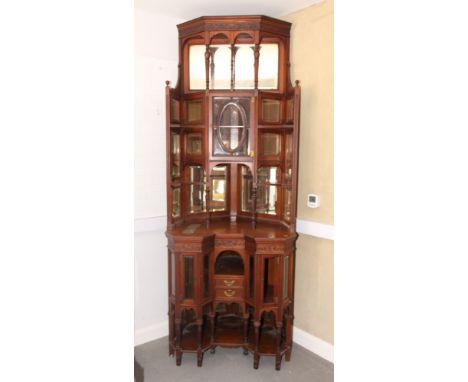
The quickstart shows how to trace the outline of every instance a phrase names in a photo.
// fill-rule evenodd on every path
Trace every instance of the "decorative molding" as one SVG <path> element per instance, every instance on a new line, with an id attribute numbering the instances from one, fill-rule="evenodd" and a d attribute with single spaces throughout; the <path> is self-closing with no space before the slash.
<path id="1" fill-rule="evenodd" d="M 311 221 L 296 219 L 296 228 L 298 233 L 317 237 L 330 240 L 334 240 L 334 225 L 330 225 Z"/>
<path id="2" fill-rule="evenodd" d="M 215 242 L 215 246 L 218 247 L 240 248 L 244 248 L 245 246 L 245 240 L 241 239 L 228 239 L 216 238 Z"/>
<path id="3" fill-rule="evenodd" d="M 135 330 L 134 335 L 134 346 L 138 346 L 143 344 L 163 337 L 168 336 L 168 320 L 155 324 L 149 326 L 141 329 Z"/>
<path id="4" fill-rule="evenodd" d="M 330 362 L 334 362 L 334 346 L 319 338 L 312 335 L 297 327 L 293 327 L 293 341 L 297 344 Z M 168 336 L 168 322 L 166 319 L 165 321 L 134 331 L 134 346 L 138 346 L 158 339 L 163 337 Z"/>
<path id="5" fill-rule="evenodd" d="M 334 363 L 334 346 L 323 340 L 299 328 L 293 326 L 293 341 L 299 345 L 330 362 Z"/>
<path id="6" fill-rule="evenodd" d="M 166 215 L 160 215 L 162 216 L 157 216 L 145 218 L 138 218 L 134 219 L 134 233 L 138 233 L 154 231 L 165 231 L 167 223 Z"/>

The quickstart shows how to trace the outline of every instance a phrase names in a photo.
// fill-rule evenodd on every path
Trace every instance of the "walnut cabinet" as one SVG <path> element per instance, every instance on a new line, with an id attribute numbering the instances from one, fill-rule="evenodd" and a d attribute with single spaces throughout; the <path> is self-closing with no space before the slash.
<path id="1" fill-rule="evenodd" d="M 169 354 L 174 356 L 179 366 L 184 353 L 196 353 L 198 366 L 202 366 L 204 351 L 215 352 L 215 347 L 240 347 L 245 355 L 253 354 L 253 368 L 258 368 L 261 356 L 275 356 L 276 370 L 280 369 L 282 359 L 290 360 L 292 348 L 293 300 L 296 229 L 296 216 L 300 89 L 298 80 L 293 86 L 290 79 L 289 47 L 290 23 L 264 16 L 212 16 L 198 18 L 179 25 L 179 68 L 177 84 L 173 88 L 166 82 L 167 217 L 169 304 Z"/>

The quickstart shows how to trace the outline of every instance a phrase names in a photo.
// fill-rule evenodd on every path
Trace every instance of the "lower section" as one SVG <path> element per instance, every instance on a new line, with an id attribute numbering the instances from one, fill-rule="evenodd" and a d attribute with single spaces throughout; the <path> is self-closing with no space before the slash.
<path id="1" fill-rule="evenodd" d="M 281 321 L 276 320 L 274 312 L 267 311 L 262 313 L 260 321 L 255 321 L 252 307 L 244 307 L 240 304 L 234 303 L 225 304 L 218 304 L 215 312 L 211 311 L 211 304 L 205 305 L 205 314 L 201 320 L 197 319 L 192 309 L 184 310 L 180 324 L 176 323 L 172 317 L 169 324 L 169 354 L 175 356 L 177 365 L 181 364 L 183 353 L 197 353 L 198 366 L 202 366 L 203 353 L 209 349 L 214 354 L 216 347 L 236 347 L 243 348 L 244 355 L 253 354 L 254 360 L 253 364 L 254 368 L 258 368 L 260 357 L 265 356 L 276 356 L 276 369 L 280 370 L 282 358 L 284 357 L 286 361 L 290 360 L 292 345 L 292 317 L 287 308 Z"/>

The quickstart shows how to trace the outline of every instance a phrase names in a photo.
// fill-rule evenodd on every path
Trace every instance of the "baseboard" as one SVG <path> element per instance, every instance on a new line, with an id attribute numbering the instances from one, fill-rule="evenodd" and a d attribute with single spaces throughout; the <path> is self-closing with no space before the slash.
<path id="1" fill-rule="evenodd" d="M 331 362 L 334 362 L 334 346 L 308 333 L 301 329 L 294 327 L 293 332 L 293 336 L 294 342 L 323 358 Z M 134 346 L 138 346 L 151 341 L 164 337 L 168 335 L 168 320 L 135 331 L 134 336 Z"/>
<path id="2" fill-rule="evenodd" d="M 138 346 L 151 341 L 164 337 L 168 335 L 168 321 L 167 320 L 144 328 L 134 331 L 134 346 Z"/>
<path id="3" fill-rule="evenodd" d="M 298 344 L 310 351 L 325 359 L 330 362 L 334 363 L 334 346 L 321 339 L 310 334 L 301 329 L 294 327 L 293 330 L 293 341 Z"/>

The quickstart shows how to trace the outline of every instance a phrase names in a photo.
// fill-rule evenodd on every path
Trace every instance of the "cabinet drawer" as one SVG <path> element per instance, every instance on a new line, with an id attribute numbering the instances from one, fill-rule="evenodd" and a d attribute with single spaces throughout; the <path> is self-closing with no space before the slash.
<path id="1" fill-rule="evenodd" d="M 229 298 L 236 299 L 243 298 L 243 288 L 216 288 L 216 298 L 225 298 L 223 299 Z"/>
<path id="2" fill-rule="evenodd" d="M 224 277 L 215 277 L 215 286 L 218 287 L 230 288 L 232 287 L 236 288 L 237 287 L 243 287 L 243 277 L 237 278 L 226 276 L 222 276 Z"/>

